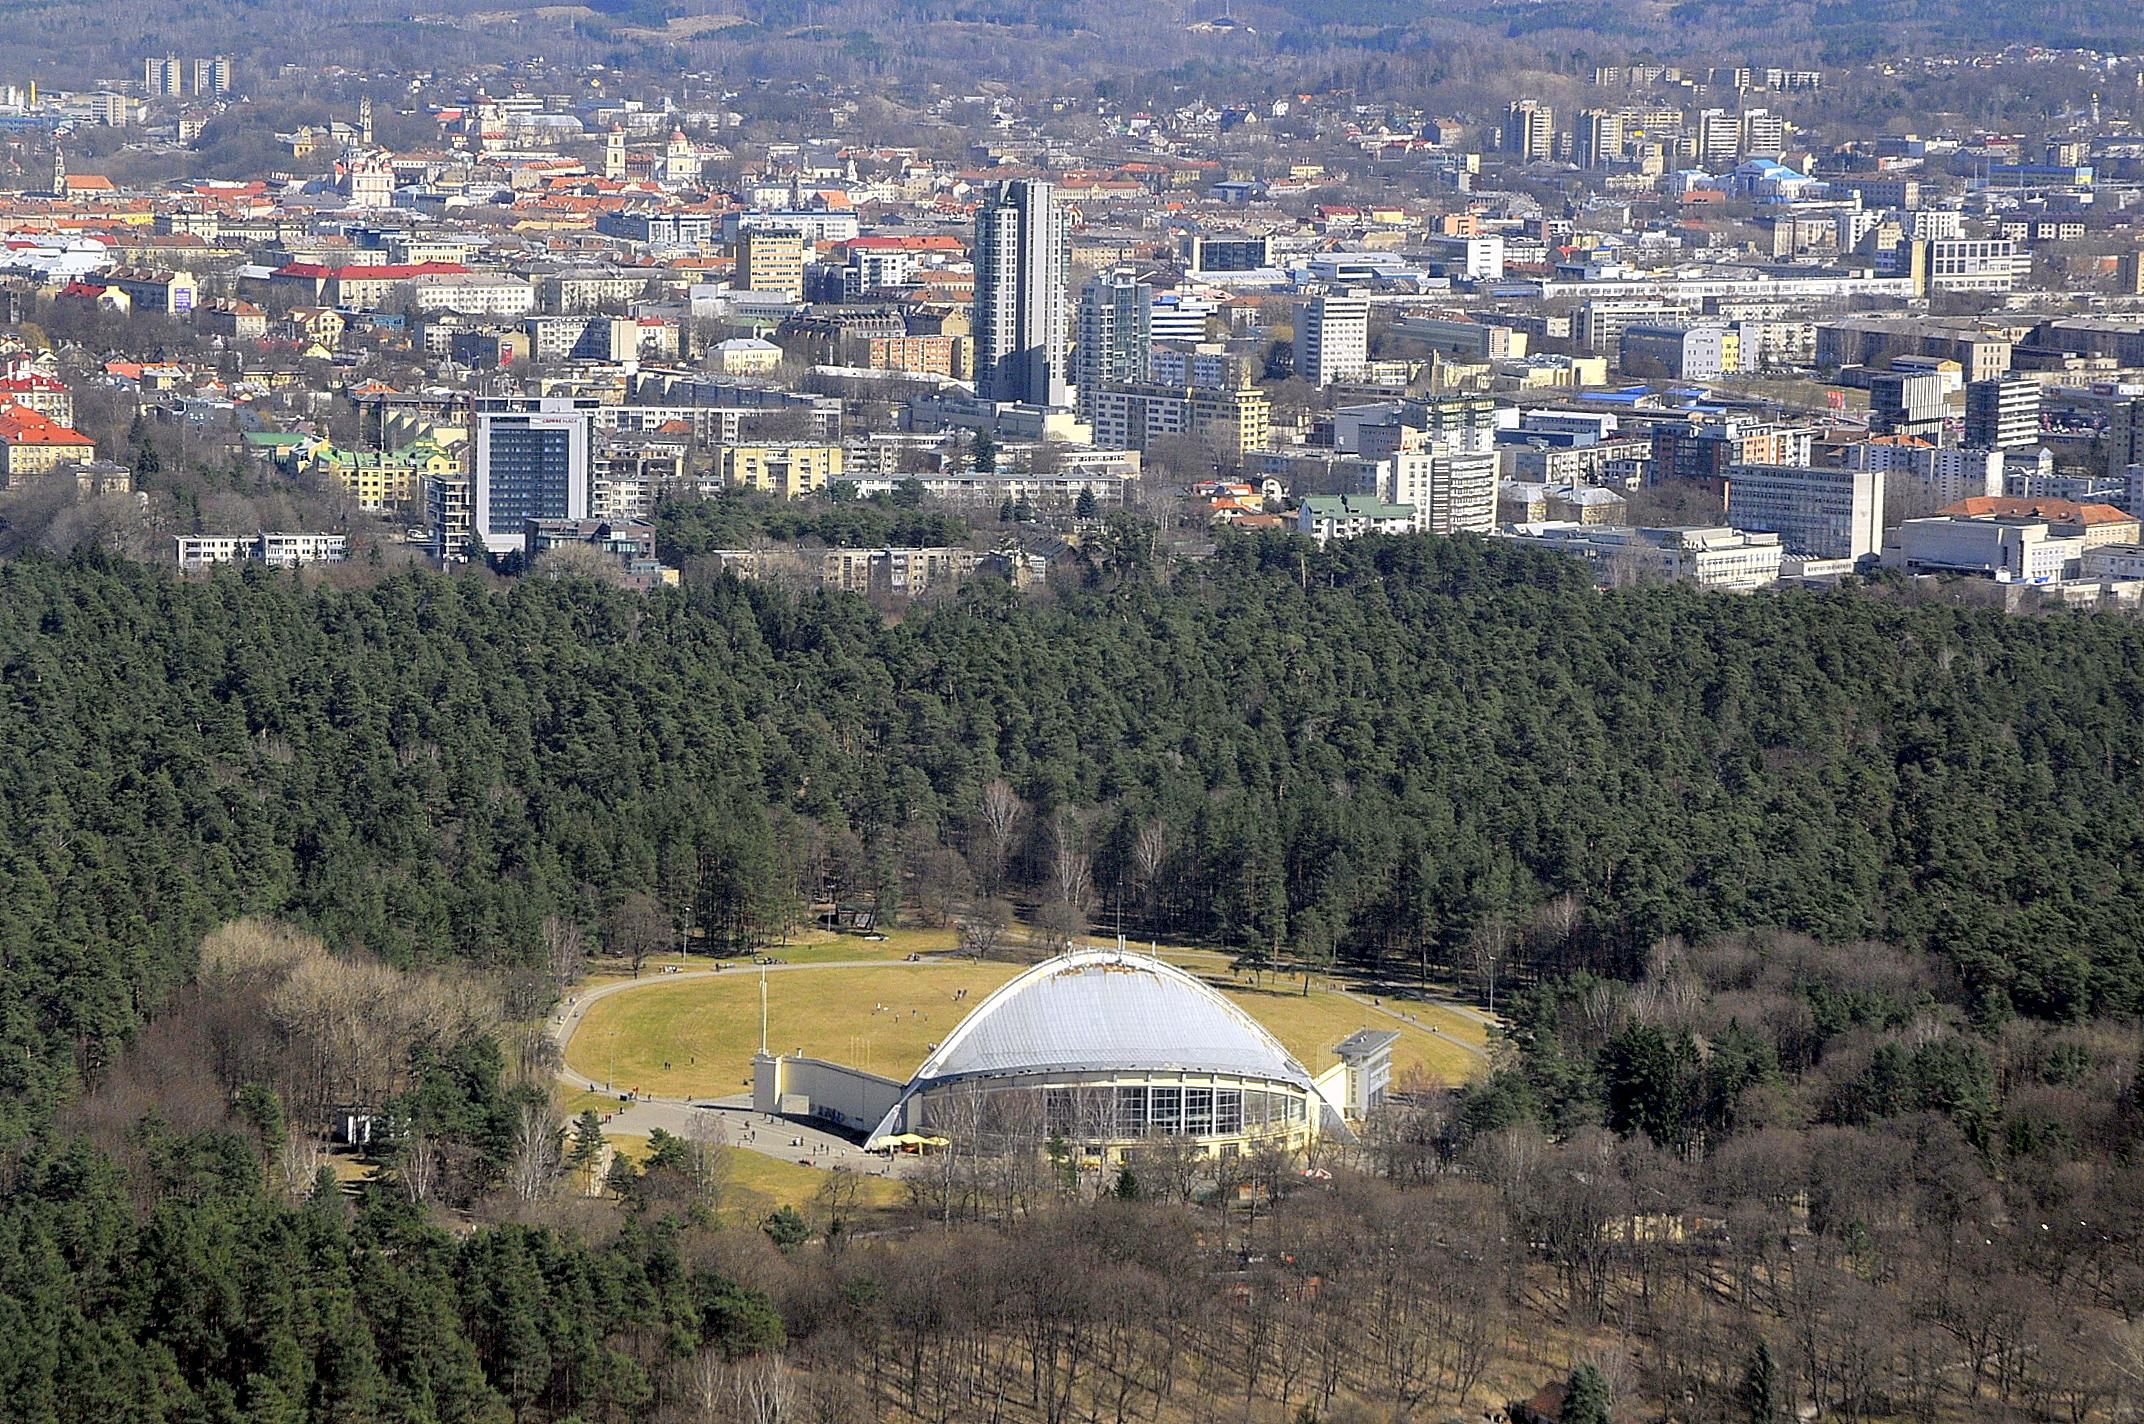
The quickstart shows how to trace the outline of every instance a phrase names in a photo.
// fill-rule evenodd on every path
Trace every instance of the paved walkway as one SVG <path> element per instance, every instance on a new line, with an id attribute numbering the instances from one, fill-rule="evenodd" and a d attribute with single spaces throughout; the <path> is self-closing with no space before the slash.
<path id="1" fill-rule="evenodd" d="M 793 1118 L 774 1118 L 752 1111 L 749 1095 L 740 1094 L 719 1098 L 693 1098 L 640 1094 L 612 1110 L 604 1125 L 608 1133 L 645 1136 L 657 1128 L 683 1136 L 712 1116 L 721 1123 L 727 1144 L 782 1160 L 826 1167 L 841 1166 L 857 1172 L 885 1173 L 888 1160 L 862 1151 L 852 1138 Z M 704 979 L 863 968 L 910 967 L 945 961 L 929 955 L 917 961 L 880 959 L 802 964 L 753 965 L 644 975 L 577 991 L 553 1017 L 549 1030 L 560 1051 L 559 1082 L 573 1092 L 591 1090 L 616 1095 L 616 1088 L 602 1076 L 575 1067 L 570 1056 L 571 1041 L 593 1004 L 617 994 Z"/>
<path id="2" fill-rule="evenodd" d="M 1336 991 L 1367 1009 L 1430 1034 L 1485 1063 L 1489 1057 L 1488 1049 L 1453 1035 L 1439 1033 L 1433 1026 L 1425 1024 L 1404 1009 L 1385 1002 L 1383 996 L 1374 996 L 1352 989 L 1336 987 Z M 1395 1001 L 1400 1004 L 1424 1004 L 1468 1019 L 1490 1030 L 1498 1026 L 1498 1021 L 1480 1010 L 1442 999 L 1408 999 Z"/>
<path id="3" fill-rule="evenodd" d="M 642 1095 L 612 1111 L 604 1126 L 612 1133 L 646 1136 L 656 1127 L 684 1136 L 712 1112 L 722 1124 L 727 1144 L 783 1160 L 873 1173 L 890 1170 L 885 1159 L 863 1152 L 850 1137 L 795 1119 L 770 1117 L 752 1111 L 748 1094 L 711 1099 Z M 560 1049 L 559 1081 L 573 1091 L 616 1092 L 604 1077 L 575 1068 L 570 1057 L 571 1041 L 592 1005 L 613 995 L 703 979 L 865 968 L 898 968 L 948 962 L 943 956 L 927 955 L 917 960 L 876 959 L 802 964 L 738 965 L 718 970 L 691 970 L 616 981 L 578 991 L 553 1018 L 550 1032 Z M 1425 1031 L 1435 1032 L 1381 998 L 1335 984 L 1331 987 L 1366 1009 Z M 1494 1029 L 1499 1020 L 1470 1006 L 1438 998 L 1396 1002 L 1426 1003 Z M 1488 1050 L 1452 1035 L 1436 1036 L 1479 1060 L 1488 1060 Z"/>

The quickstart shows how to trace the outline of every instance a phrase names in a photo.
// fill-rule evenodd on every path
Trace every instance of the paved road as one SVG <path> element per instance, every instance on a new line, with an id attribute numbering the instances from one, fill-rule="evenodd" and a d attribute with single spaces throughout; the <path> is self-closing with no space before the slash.
<path id="1" fill-rule="evenodd" d="M 752 1111 L 748 1093 L 714 1099 L 642 1095 L 616 1109 L 604 1122 L 607 1132 L 645 1136 L 657 1127 L 682 1136 L 712 1113 L 724 1126 L 727 1143 L 785 1161 L 801 1161 L 820 1166 L 843 1166 L 859 1172 L 884 1172 L 887 1160 L 862 1151 L 851 1138 L 793 1119 L 774 1119 Z M 571 1041 L 592 1005 L 616 994 L 706 979 L 861 968 L 909 967 L 943 961 L 927 957 L 918 961 L 874 959 L 803 964 L 741 965 L 726 969 L 656 973 L 579 990 L 553 1018 L 550 1031 L 560 1050 L 559 1082 L 573 1091 L 616 1092 L 604 1076 L 577 1068 L 570 1058 Z"/>
<path id="2" fill-rule="evenodd" d="M 1336 990 L 1368 1010 L 1425 1031 L 1479 1060 L 1486 1062 L 1490 1056 L 1487 1049 L 1452 1035 L 1438 1033 L 1434 1027 L 1422 1024 L 1406 1010 L 1384 1002 L 1381 998 L 1345 988 Z M 1396 1004 L 1421 1004 L 1434 1007 L 1474 1021 L 1489 1029 L 1498 1026 L 1498 1020 L 1478 1010 L 1440 999 L 1395 1000 Z"/>
<path id="3" fill-rule="evenodd" d="M 710 1111 L 718 1115 L 730 1144 L 787 1161 L 805 1161 L 824 1166 L 842 1165 L 858 1171 L 882 1171 L 889 1166 L 884 1160 L 861 1151 L 851 1138 L 793 1119 L 772 1119 L 752 1111 L 747 1093 L 715 1099 L 643 1095 L 612 1113 L 604 1125 L 614 1133 L 645 1136 L 657 1127 L 682 1136 Z M 616 1091 L 602 1076 L 576 1069 L 569 1055 L 571 1042 L 591 1005 L 617 994 L 712 978 L 864 968 L 908 967 L 949 961 L 938 955 L 913 961 L 881 959 L 759 966 L 741 965 L 726 969 L 660 973 L 605 984 L 577 992 L 554 1018 L 550 1031 L 560 1050 L 559 1082 L 574 1090 Z M 1423 1029 L 1404 1010 L 1352 989 L 1337 990 L 1368 1010 Z M 1467 1005 L 1441 999 L 1394 1001 L 1398 1003 L 1428 1003 L 1491 1028 L 1497 1019 Z M 1487 1061 L 1488 1050 L 1450 1035 L 1437 1035 L 1476 1059 Z"/>

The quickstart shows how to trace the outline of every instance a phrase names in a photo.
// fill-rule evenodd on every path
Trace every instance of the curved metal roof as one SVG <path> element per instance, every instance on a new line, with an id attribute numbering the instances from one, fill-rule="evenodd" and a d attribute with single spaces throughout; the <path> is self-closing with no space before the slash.
<path id="1" fill-rule="evenodd" d="M 979 1078 L 1101 1072 L 1192 1072 L 1260 1078 L 1309 1089 L 1312 1077 L 1269 1032 L 1233 1003 L 1189 972 L 1149 956 L 1112 950 L 1088 950 L 1056 957 L 1031 967 L 987 996 L 934 1052 L 911 1079 L 902 1100 L 932 1086 Z"/>

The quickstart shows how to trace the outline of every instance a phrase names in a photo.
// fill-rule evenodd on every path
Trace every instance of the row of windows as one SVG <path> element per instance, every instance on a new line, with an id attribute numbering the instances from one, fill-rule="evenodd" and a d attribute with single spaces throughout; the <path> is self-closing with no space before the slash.
<path id="1" fill-rule="evenodd" d="M 1091 1088 L 1059 1087 L 1005 1089 L 935 1095 L 925 1101 L 925 1117 L 933 1127 L 957 1133 L 1002 1134 L 1040 1131 L 1047 1136 L 1074 1139 L 1136 1140 L 1151 1135 L 1221 1136 L 1256 1135 L 1299 1127 L 1307 1120 L 1307 1101 L 1298 1093 L 1257 1089 L 1141 1085 Z"/>

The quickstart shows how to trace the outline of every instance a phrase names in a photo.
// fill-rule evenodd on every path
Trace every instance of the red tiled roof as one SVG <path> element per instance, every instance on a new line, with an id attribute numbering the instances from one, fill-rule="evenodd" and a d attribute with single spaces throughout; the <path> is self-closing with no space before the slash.
<path id="1" fill-rule="evenodd" d="M 93 447 L 93 441 L 76 431 L 26 407 L 10 404 L 0 407 L 0 444 L 13 445 Z"/>
<path id="2" fill-rule="evenodd" d="M 461 263 L 429 262 L 430 263 L 332 266 L 312 263 L 291 263 L 271 275 L 314 280 L 379 280 L 398 281 L 420 276 L 465 274 L 471 270 Z"/>
<path id="3" fill-rule="evenodd" d="M 1946 516 L 1973 518 L 2036 518 L 2058 523 L 2089 525 L 2101 525 L 2133 521 L 2132 516 L 2113 506 L 2102 503 L 2087 503 L 2051 498 L 2017 498 L 1997 496 L 1972 496 L 1945 507 L 1939 513 Z"/>

